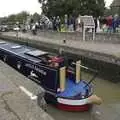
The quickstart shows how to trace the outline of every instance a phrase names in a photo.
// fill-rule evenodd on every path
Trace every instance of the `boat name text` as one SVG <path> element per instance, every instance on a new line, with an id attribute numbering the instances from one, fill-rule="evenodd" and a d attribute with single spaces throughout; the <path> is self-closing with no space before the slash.
<path id="1" fill-rule="evenodd" d="M 47 72 L 46 72 L 38 67 L 38 66 L 30 64 L 25 64 L 25 66 L 30 68 L 40 73 L 41 73 L 41 74 L 46 76 L 47 74 Z"/>

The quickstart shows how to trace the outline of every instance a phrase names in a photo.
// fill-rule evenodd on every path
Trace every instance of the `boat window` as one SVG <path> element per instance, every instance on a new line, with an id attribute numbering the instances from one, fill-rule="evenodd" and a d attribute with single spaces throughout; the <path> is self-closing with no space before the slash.
<path id="1" fill-rule="evenodd" d="M 17 49 L 23 47 L 21 46 L 18 45 L 10 47 L 13 49 Z"/>
<path id="2" fill-rule="evenodd" d="M 44 55 L 46 55 L 48 53 L 43 51 L 37 50 L 33 50 L 35 51 L 30 51 L 25 53 L 25 54 L 37 57 Z"/>

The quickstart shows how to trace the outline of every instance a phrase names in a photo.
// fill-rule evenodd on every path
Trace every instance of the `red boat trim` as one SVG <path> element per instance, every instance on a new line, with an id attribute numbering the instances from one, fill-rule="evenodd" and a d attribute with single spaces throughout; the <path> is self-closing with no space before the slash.
<path id="1" fill-rule="evenodd" d="M 88 111 L 89 110 L 91 105 L 88 104 L 75 106 L 71 105 L 67 105 L 59 103 L 57 104 L 57 108 L 65 111 L 80 111 L 78 112 Z"/>

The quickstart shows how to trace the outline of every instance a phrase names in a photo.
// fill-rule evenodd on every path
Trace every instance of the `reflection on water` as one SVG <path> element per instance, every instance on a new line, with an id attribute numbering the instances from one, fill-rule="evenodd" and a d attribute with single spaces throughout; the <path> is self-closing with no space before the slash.
<path id="1" fill-rule="evenodd" d="M 58 110 L 57 108 L 53 108 L 55 107 L 49 105 L 47 110 L 50 115 L 56 120 L 120 120 L 118 119 L 119 117 L 117 116 L 120 116 L 120 83 L 113 83 L 107 80 L 99 79 L 101 78 L 96 78 L 93 83 L 94 87 L 94 91 L 96 95 L 97 95 L 103 99 L 103 104 L 99 106 L 94 106 L 93 109 L 87 112 L 69 112 Z M 83 74 L 85 75 L 81 77 L 84 79 L 90 79 L 91 77 L 91 75 L 87 74 Z"/>

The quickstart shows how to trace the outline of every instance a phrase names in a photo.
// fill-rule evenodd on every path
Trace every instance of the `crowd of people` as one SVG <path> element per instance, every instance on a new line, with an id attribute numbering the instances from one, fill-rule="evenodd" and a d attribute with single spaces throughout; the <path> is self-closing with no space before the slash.
<path id="1" fill-rule="evenodd" d="M 116 29 L 120 27 L 120 18 L 117 14 L 114 16 L 111 15 L 105 18 L 103 18 L 102 17 L 101 22 L 103 26 L 102 25 L 103 32 L 108 32 L 113 33 L 111 32 L 115 33 L 119 31 Z"/>
<path id="2" fill-rule="evenodd" d="M 51 17 L 50 21 L 51 19 L 53 26 L 53 30 L 55 31 L 59 31 L 63 32 L 64 31 L 68 31 L 72 32 L 77 30 L 78 23 L 80 26 L 80 20 L 77 20 L 79 19 L 71 15 L 69 17 L 67 14 L 63 17 L 65 18 L 62 18 L 62 21 L 59 16 L 55 17 L 56 16 L 52 17 Z"/>
<path id="3" fill-rule="evenodd" d="M 68 14 L 64 15 L 65 16 L 61 18 L 58 16 L 54 16 L 49 18 L 46 16 L 44 16 L 42 22 L 38 21 L 40 22 L 32 23 L 34 24 L 30 25 L 32 27 L 30 27 L 34 34 L 35 33 L 36 33 L 37 28 L 38 29 L 43 29 L 44 31 L 47 27 L 47 30 L 50 30 L 60 32 L 73 32 L 75 31 L 82 32 L 83 28 L 83 21 L 81 19 L 81 15 L 80 15 L 77 17 L 71 16 L 73 15 L 66 15 Z M 93 18 L 95 25 L 95 32 L 117 32 L 117 28 L 120 28 L 120 17 L 117 15 L 114 16 L 114 17 L 110 15 L 111 16 L 98 18 L 93 17 Z M 90 31 L 88 28 L 87 31 Z"/>
<path id="4" fill-rule="evenodd" d="M 80 20 L 80 15 L 77 17 L 76 17 L 65 15 L 64 18 L 64 20 L 61 20 L 59 16 L 55 17 L 52 18 L 51 21 L 52 19 L 53 29 L 55 31 L 62 31 L 60 32 L 67 31 L 72 32 L 77 31 L 82 32 L 82 26 L 83 28 L 82 24 L 83 26 L 81 19 Z M 116 28 L 120 28 L 120 18 L 117 14 L 114 16 L 111 15 L 107 17 L 97 18 L 94 17 L 95 28 L 95 32 L 101 32 L 99 31 L 104 32 L 118 32 L 118 29 Z"/>

